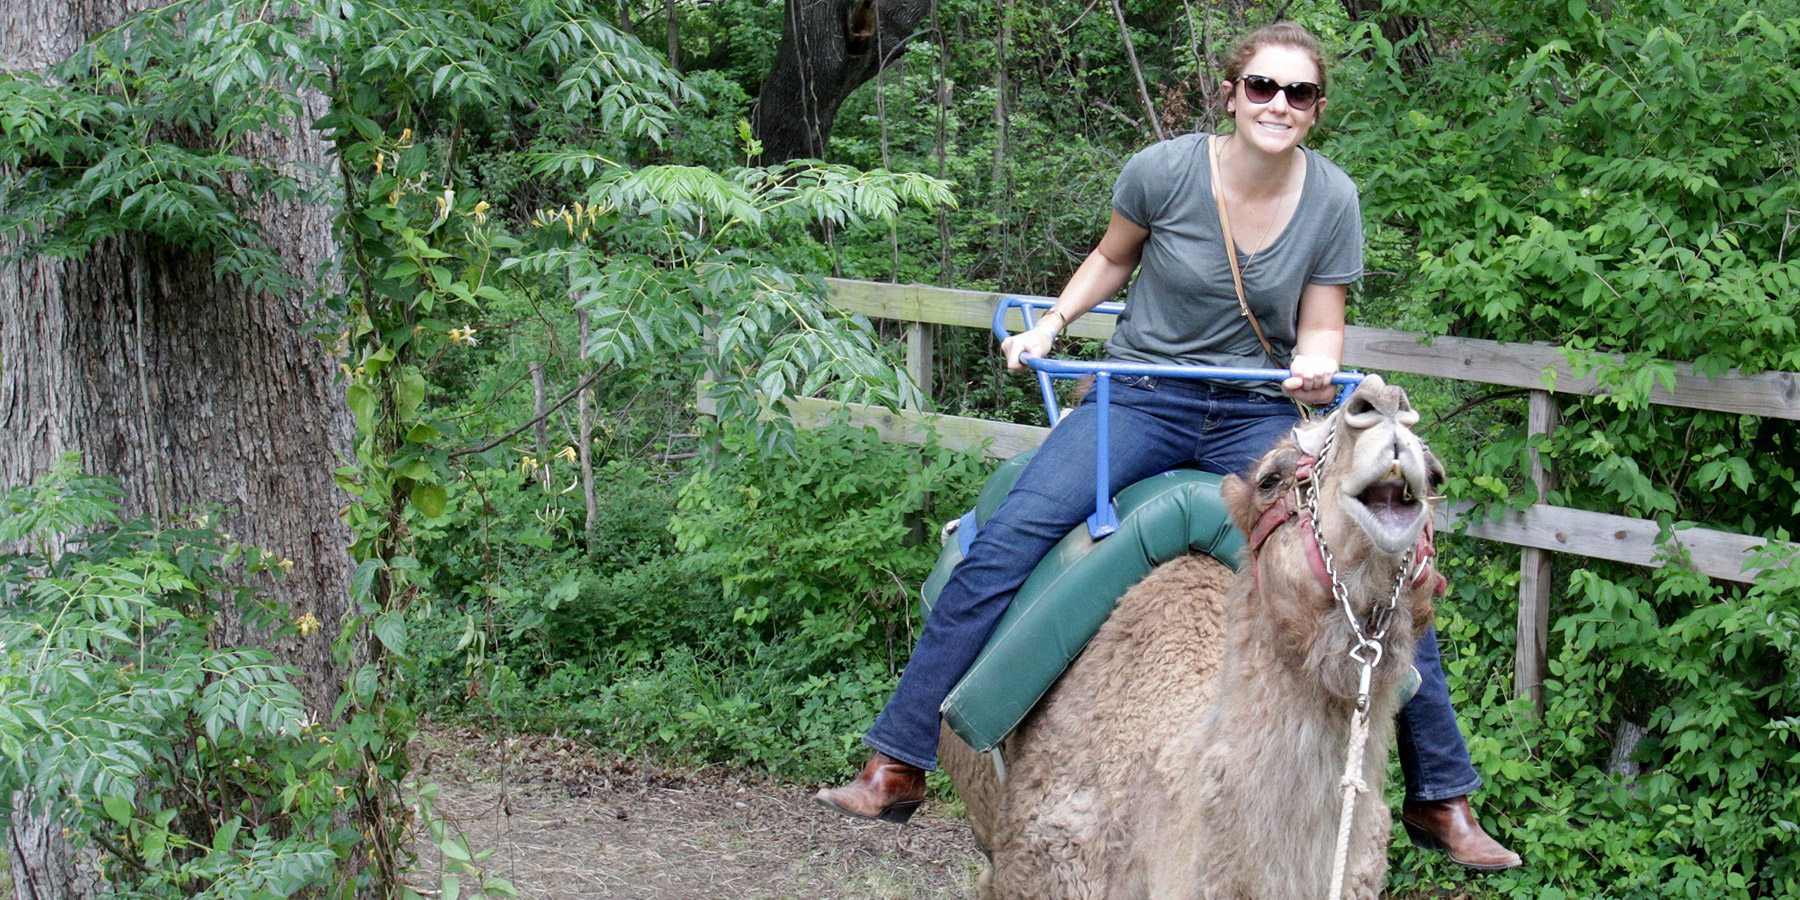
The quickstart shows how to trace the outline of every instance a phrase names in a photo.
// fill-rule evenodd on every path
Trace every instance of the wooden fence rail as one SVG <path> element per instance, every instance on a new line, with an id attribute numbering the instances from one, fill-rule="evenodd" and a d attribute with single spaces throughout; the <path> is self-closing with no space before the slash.
<path id="1" fill-rule="evenodd" d="M 1515 695 L 1529 696 L 1541 711 L 1545 649 L 1549 623 L 1550 553 L 1558 552 L 1649 566 L 1661 566 L 1673 552 L 1683 553 L 1696 570 L 1715 578 L 1749 582 L 1762 570 L 1747 565 L 1750 554 L 1769 543 L 1763 538 L 1701 528 L 1677 529 L 1665 544 L 1656 522 L 1544 503 L 1555 476 L 1532 452 L 1530 480 L 1539 492 L 1536 504 L 1489 519 L 1469 516 L 1470 503 L 1440 506 L 1438 527 L 1522 547 L 1518 640 L 1515 662 Z M 1450 337 L 1427 338 L 1415 333 L 1349 326 L 1343 360 L 1347 367 L 1439 377 L 1529 390 L 1528 435 L 1548 435 L 1558 420 L 1557 394 L 1598 395 L 1606 391 L 1592 375 L 1577 376 L 1557 347 Z M 827 278 L 832 304 L 867 317 L 907 322 L 906 367 L 928 397 L 933 351 L 930 324 L 989 329 L 995 305 L 1005 294 Z M 1732 371 L 1713 377 L 1697 374 L 1688 363 L 1674 363 L 1674 388 L 1653 387 L 1650 399 L 1653 404 L 1800 420 L 1800 373 L 1776 372 L 1746 375 Z M 921 442 L 929 421 L 947 447 L 984 448 L 992 456 L 1007 458 L 1038 444 L 1049 429 L 976 419 L 853 406 L 847 409 L 852 421 L 873 426 L 890 442 Z M 830 420 L 847 410 L 829 401 L 805 400 L 796 403 L 796 416 L 803 425 Z M 1102 340 L 1112 334 L 1114 317 L 1095 315 L 1071 323 L 1069 334 Z M 1009 316 L 1014 331 L 1024 327 L 1016 311 Z"/>

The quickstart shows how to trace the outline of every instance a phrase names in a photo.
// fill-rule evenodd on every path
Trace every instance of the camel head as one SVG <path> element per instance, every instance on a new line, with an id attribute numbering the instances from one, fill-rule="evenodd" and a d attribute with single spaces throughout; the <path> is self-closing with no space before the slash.
<path id="1" fill-rule="evenodd" d="M 1372 375 L 1330 417 L 1302 425 L 1260 460 L 1247 479 L 1228 478 L 1223 492 L 1238 526 L 1249 538 L 1254 601 L 1272 605 L 1273 620 L 1282 622 L 1280 642 L 1291 662 L 1316 666 L 1350 637 L 1340 604 L 1333 595 L 1324 559 L 1329 559 L 1358 619 L 1366 621 L 1372 608 L 1394 597 L 1396 582 L 1402 585 L 1401 608 L 1394 611 L 1394 620 L 1409 620 L 1391 636 L 1409 643 L 1432 615 L 1432 599 L 1443 583 L 1430 563 L 1433 550 L 1428 529 L 1436 496 L 1445 478 L 1442 465 L 1411 429 L 1420 419 L 1403 390 Z M 1314 543 L 1314 517 L 1319 540 Z"/>
<path id="2" fill-rule="evenodd" d="M 1385 384 L 1379 376 L 1371 375 L 1322 426 L 1295 432 L 1296 445 L 1303 453 L 1322 460 L 1323 471 L 1314 473 L 1333 490 L 1320 492 L 1321 513 L 1335 505 L 1342 516 L 1322 516 L 1328 537 L 1355 543 L 1366 541 L 1373 552 L 1393 557 L 1411 548 L 1432 517 L 1432 503 L 1444 480 L 1443 466 L 1411 429 L 1420 419 L 1401 387 Z M 1332 458 L 1323 458 L 1328 441 L 1338 448 Z"/>

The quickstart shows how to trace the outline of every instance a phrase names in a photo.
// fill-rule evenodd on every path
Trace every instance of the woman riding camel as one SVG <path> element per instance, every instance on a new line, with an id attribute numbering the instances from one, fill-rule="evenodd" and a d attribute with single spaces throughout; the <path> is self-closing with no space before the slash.
<path id="1" fill-rule="evenodd" d="M 1230 52 L 1221 86 L 1234 127 L 1229 133 L 1187 135 L 1158 143 L 1134 155 L 1116 181 L 1109 229 L 1035 327 L 1002 343 L 1008 367 L 1019 370 L 1023 353 L 1045 358 L 1067 325 L 1130 283 L 1127 303 L 1106 349 L 1109 358 L 1132 362 L 1288 369 L 1284 382 L 1243 387 L 1192 379 L 1113 376 L 1109 474 L 1114 491 L 1169 468 L 1188 465 L 1219 474 L 1244 473 L 1299 421 L 1296 400 L 1315 405 L 1331 402 L 1343 347 L 1347 286 L 1363 275 L 1363 239 L 1357 187 L 1341 169 L 1302 144 L 1327 105 L 1325 65 L 1315 37 L 1299 25 L 1284 22 L 1252 32 Z M 874 752 L 854 782 L 818 793 L 818 801 L 850 815 L 904 822 L 925 799 L 925 772 L 936 766 L 940 705 L 978 654 L 1017 590 L 1049 549 L 1094 510 L 1096 411 L 1092 393 L 1056 426 L 965 554 L 935 604 L 895 693 L 863 740 Z M 1426 631 L 1415 658 L 1423 686 L 1400 714 L 1397 731 L 1407 794 L 1401 817 L 1417 843 L 1474 869 L 1518 867 L 1522 860 L 1483 832 L 1466 798 L 1480 783 L 1455 720 L 1433 630 Z M 1227 226 L 1238 258 L 1227 258 Z"/>

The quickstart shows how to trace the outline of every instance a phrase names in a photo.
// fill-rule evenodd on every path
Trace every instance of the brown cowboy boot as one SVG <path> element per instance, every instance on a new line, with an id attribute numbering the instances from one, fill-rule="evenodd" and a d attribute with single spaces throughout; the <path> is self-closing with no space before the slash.
<path id="1" fill-rule="evenodd" d="M 880 752 L 874 752 L 856 779 L 842 788 L 821 790 L 814 797 L 816 802 L 848 815 L 883 820 L 898 824 L 906 822 L 923 803 L 926 793 L 925 770 L 892 758 Z"/>
<path id="2" fill-rule="evenodd" d="M 1423 849 L 1444 851 L 1452 861 L 1468 868 L 1487 871 L 1505 870 L 1523 865 L 1522 858 L 1500 844 L 1485 832 L 1475 817 L 1465 796 L 1436 801 L 1404 801 L 1401 821 L 1415 845 Z"/>

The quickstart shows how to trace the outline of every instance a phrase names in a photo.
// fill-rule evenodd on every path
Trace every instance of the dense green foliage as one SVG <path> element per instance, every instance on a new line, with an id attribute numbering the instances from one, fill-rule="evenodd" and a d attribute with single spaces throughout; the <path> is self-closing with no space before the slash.
<path id="1" fill-rule="evenodd" d="M 1611 391 L 1605 398 L 1563 402 L 1563 422 L 1548 441 L 1525 440 L 1522 408 L 1506 402 L 1460 420 L 1433 441 L 1451 456 L 1451 494 L 1520 508 L 1536 498 L 1521 482 L 1528 447 L 1543 451 L 1561 476 L 1548 502 L 1653 519 L 1671 531 L 1691 524 L 1787 540 L 1800 500 L 1792 425 L 1781 420 L 1650 406 L 1649 390 L 1672 379 L 1671 360 L 1691 360 L 1700 373 L 1798 369 L 1793 219 L 1800 204 L 1800 89 L 1791 68 L 1800 51 L 1800 8 L 1729 3 L 1696 10 L 1664 3 L 1563 4 L 1504 4 L 1456 53 L 1441 52 L 1427 70 L 1404 76 L 1394 49 L 1370 35 L 1333 157 L 1359 177 L 1376 239 L 1413 258 L 1382 300 L 1418 329 L 1516 341 L 1553 340 Z M 1561 557 L 1544 721 L 1531 722 L 1506 702 L 1517 577 L 1515 557 L 1467 540 L 1450 556 L 1456 590 L 1440 618 L 1475 760 L 1493 785 L 1482 798 L 1532 864 L 1495 882 L 1497 890 L 1524 896 L 1790 896 L 1800 889 L 1800 750 L 1793 733 L 1800 702 L 1800 596 L 1792 572 L 1767 576 L 1748 588 L 1695 575 L 1678 565 L 1656 571 Z M 1630 757 L 1643 774 L 1624 778 L 1607 764 L 1627 721 L 1651 734 Z M 1423 876 L 1405 866 L 1401 886 Z"/>
<path id="2" fill-rule="evenodd" d="M 305 803 L 348 760 L 399 781 L 415 710 L 584 735 L 610 752 L 762 767 L 789 778 L 839 775 L 908 654 L 913 593 L 935 554 L 935 524 L 962 511 L 983 467 L 972 455 L 890 445 L 848 427 L 791 433 L 761 419 L 762 398 L 799 393 L 896 403 L 918 399 L 895 373 L 892 334 L 828 311 L 817 285 L 825 273 L 1052 294 L 1098 238 L 1117 167 L 1152 138 L 1116 23 L 1102 5 L 944 0 L 910 51 L 845 105 L 833 131 L 832 164 L 744 165 L 756 150 L 741 124 L 780 33 L 779 8 L 751 0 L 679 5 L 684 75 L 615 24 L 615 4 L 431 2 L 363 10 L 341 3 L 278 3 L 288 15 L 248 16 L 243 4 L 190 0 L 92 44 L 48 79 L 0 76 L 0 227 L 27 230 L 30 250 L 73 254 L 125 232 L 213 251 L 220 272 L 280 288 L 292 281 L 244 220 L 247 196 L 316 190 L 337 204 L 344 255 L 328 324 L 359 426 L 357 460 L 340 472 L 358 534 L 358 611 L 343 644 L 366 649 L 348 695 L 361 758 L 297 762 L 279 814 L 266 784 L 228 795 L 253 798 L 229 851 L 256 860 L 255 825 L 271 840 L 330 842 Z M 1800 9 L 1790 0 L 1688 7 L 1649 0 L 1469 5 L 1397 0 L 1387 10 L 1431 23 L 1397 44 L 1328 3 L 1284 5 L 1339 51 L 1329 114 L 1312 141 L 1362 185 L 1371 272 L 1352 299 L 1361 324 L 1562 346 L 1612 393 L 1565 403 L 1551 439 L 1527 440 L 1522 400 L 1457 384 L 1406 380 L 1452 473 L 1452 496 L 1523 508 L 1526 451 L 1541 450 L 1561 475 L 1551 503 L 1786 539 L 1800 504 L 1792 426 L 1781 420 L 1655 407 L 1647 397 L 1684 360 L 1702 372 L 1800 369 L 1795 330 L 1800 224 Z M 1766 897 L 1799 895 L 1800 578 L 1780 572 L 1747 587 L 1709 580 L 1676 564 L 1658 571 L 1559 557 L 1548 705 L 1541 722 L 1509 700 L 1518 557 L 1499 545 L 1446 538 L 1443 561 L 1454 586 L 1439 615 L 1453 691 L 1481 771 L 1483 816 L 1531 866 L 1464 886 L 1475 897 Z M 121 823 L 101 786 L 81 806 L 87 831 L 140 849 L 165 808 L 150 789 L 227 740 L 274 759 L 298 752 L 255 717 L 207 733 L 198 703 L 267 667 L 248 656 L 158 702 L 195 720 L 140 737 L 139 788 Z M 1130 0 L 1123 4 L 1146 81 L 1169 132 L 1212 128 L 1217 60 L 1244 9 Z M 133 702 L 152 670 L 125 666 L 120 650 L 162 640 L 171 673 L 203 658 L 204 594 L 228 593 L 229 578 L 172 554 L 177 572 L 130 601 L 173 623 L 154 633 L 122 627 L 79 655 L 94 684 L 64 678 L 54 688 L 99 705 Z M 1029 419 L 1030 385 L 1000 373 L 987 335 L 942 331 L 936 365 L 939 410 Z M 243 136 L 299 113 L 309 89 L 324 99 L 337 169 L 326 184 L 242 154 Z M 11 583 L 37 597 L 80 563 L 140 572 L 181 533 L 134 524 Z M 584 448 L 573 404 L 549 412 L 537 445 L 528 369 L 541 362 L 552 400 L 591 386 L 596 430 Z M 1461 877 L 1438 858 L 1396 849 L 1393 888 L 1429 892 Z M 0 751 L 23 773 L 47 724 L 24 714 L 0 721 Z M 1627 777 L 1607 762 L 1625 722 L 1648 729 Z M 590 452 L 598 494 L 590 525 L 580 486 L 582 449 Z M 694 416 L 695 379 L 712 383 L 717 420 Z M 13 654 L 5 678 L 63 678 Z M 43 533 L 86 531 L 92 512 Z M 167 865 L 205 864 L 198 848 Z"/>
<path id="3" fill-rule="evenodd" d="M 903 202 L 949 203 L 944 186 L 924 176 L 871 173 L 807 162 L 765 168 L 728 165 L 704 116 L 686 122 L 684 149 L 713 154 L 714 167 L 619 163 L 657 151 L 682 103 L 703 114 L 706 98 L 582 3 L 537 2 L 499 9 L 480 4 L 422 3 L 364 9 L 336 2 L 267 4 L 187 0 L 128 19 L 49 71 L 0 75 L 0 174 L 5 226 L 23 236 L 18 252 L 76 256 L 121 233 L 211 256 L 217 275 L 271 291 L 321 290 L 326 345 L 343 358 L 346 402 L 358 428 L 354 459 L 336 473 L 351 502 L 343 512 L 355 531 L 352 608 L 333 647 L 346 679 L 333 735 L 346 754 L 330 760 L 363 827 L 331 849 L 336 887 L 400 895 L 414 822 L 403 787 L 417 714 L 401 681 L 414 664 L 408 614 L 431 589 L 415 550 L 414 529 L 448 512 L 449 487 L 487 467 L 508 467 L 493 441 L 425 402 L 436 363 L 490 331 L 480 315 L 512 316 L 554 336 L 572 303 L 593 312 L 587 378 L 606 366 L 626 380 L 675 367 L 686 384 L 708 373 L 722 412 L 739 416 L 764 448 L 777 448 L 791 431 L 758 418 L 757 388 L 773 398 L 797 387 L 898 404 L 910 393 L 875 347 L 866 323 L 827 310 L 815 280 L 782 268 L 784 260 L 809 260 L 810 230 L 890 217 Z M 272 251 L 246 213 L 255 202 L 301 198 L 332 204 L 343 257 L 334 271 L 298 274 Z M 264 128 L 322 130 L 335 160 L 326 170 L 250 155 L 247 137 Z M 425 820 L 453 873 L 442 889 L 511 894 L 510 883 L 482 876 L 460 838 Z M 505 147 L 494 181 L 551 202 L 503 207 L 479 196 L 489 184 L 459 164 Z M 108 849 L 112 856 L 143 865 L 135 848 Z M 707 317 L 727 322 L 706 347 Z M 85 827 L 78 837 L 103 843 L 106 835 Z M 194 840 L 199 825 L 175 821 Z"/>
<path id="4" fill-rule="evenodd" d="M 91 837 L 107 854 L 103 864 L 114 889 L 138 897 L 287 897 L 306 887 L 329 884 L 338 857 L 357 837 L 333 829 L 345 784 L 336 776 L 355 751 L 327 741 L 328 730 L 309 722 L 288 672 L 262 650 L 212 646 L 207 623 L 228 602 L 267 620 L 273 613 L 231 580 L 230 570 L 248 554 L 251 572 L 269 570 L 276 562 L 231 542 L 209 526 L 205 515 L 178 527 L 115 520 L 116 485 L 81 473 L 72 457 L 36 485 L 0 492 L 0 541 L 23 547 L 0 560 L 0 796 L 23 790 L 34 812 L 54 804 L 63 811 L 59 824 Z M 0 814 L 10 824 L 10 804 Z"/>
<path id="5" fill-rule="evenodd" d="M 751 433 L 739 431 L 724 437 L 725 456 L 683 482 L 678 495 L 639 469 L 612 468 L 597 534 L 608 536 L 584 550 L 557 539 L 580 515 L 579 499 L 543 491 L 525 475 L 478 476 L 470 488 L 482 496 L 423 535 L 424 557 L 437 560 L 430 579 L 461 614 L 428 617 L 440 631 L 421 671 L 443 709 L 503 717 L 529 727 L 590 735 L 621 753 L 652 752 L 666 759 L 754 764 L 797 777 L 829 778 L 853 752 L 849 748 L 890 690 L 912 640 L 907 624 L 917 588 L 936 558 L 935 530 L 920 515 L 966 507 L 984 469 L 970 454 L 886 445 L 871 432 L 836 426 L 800 433 L 792 454 L 758 454 Z"/>

